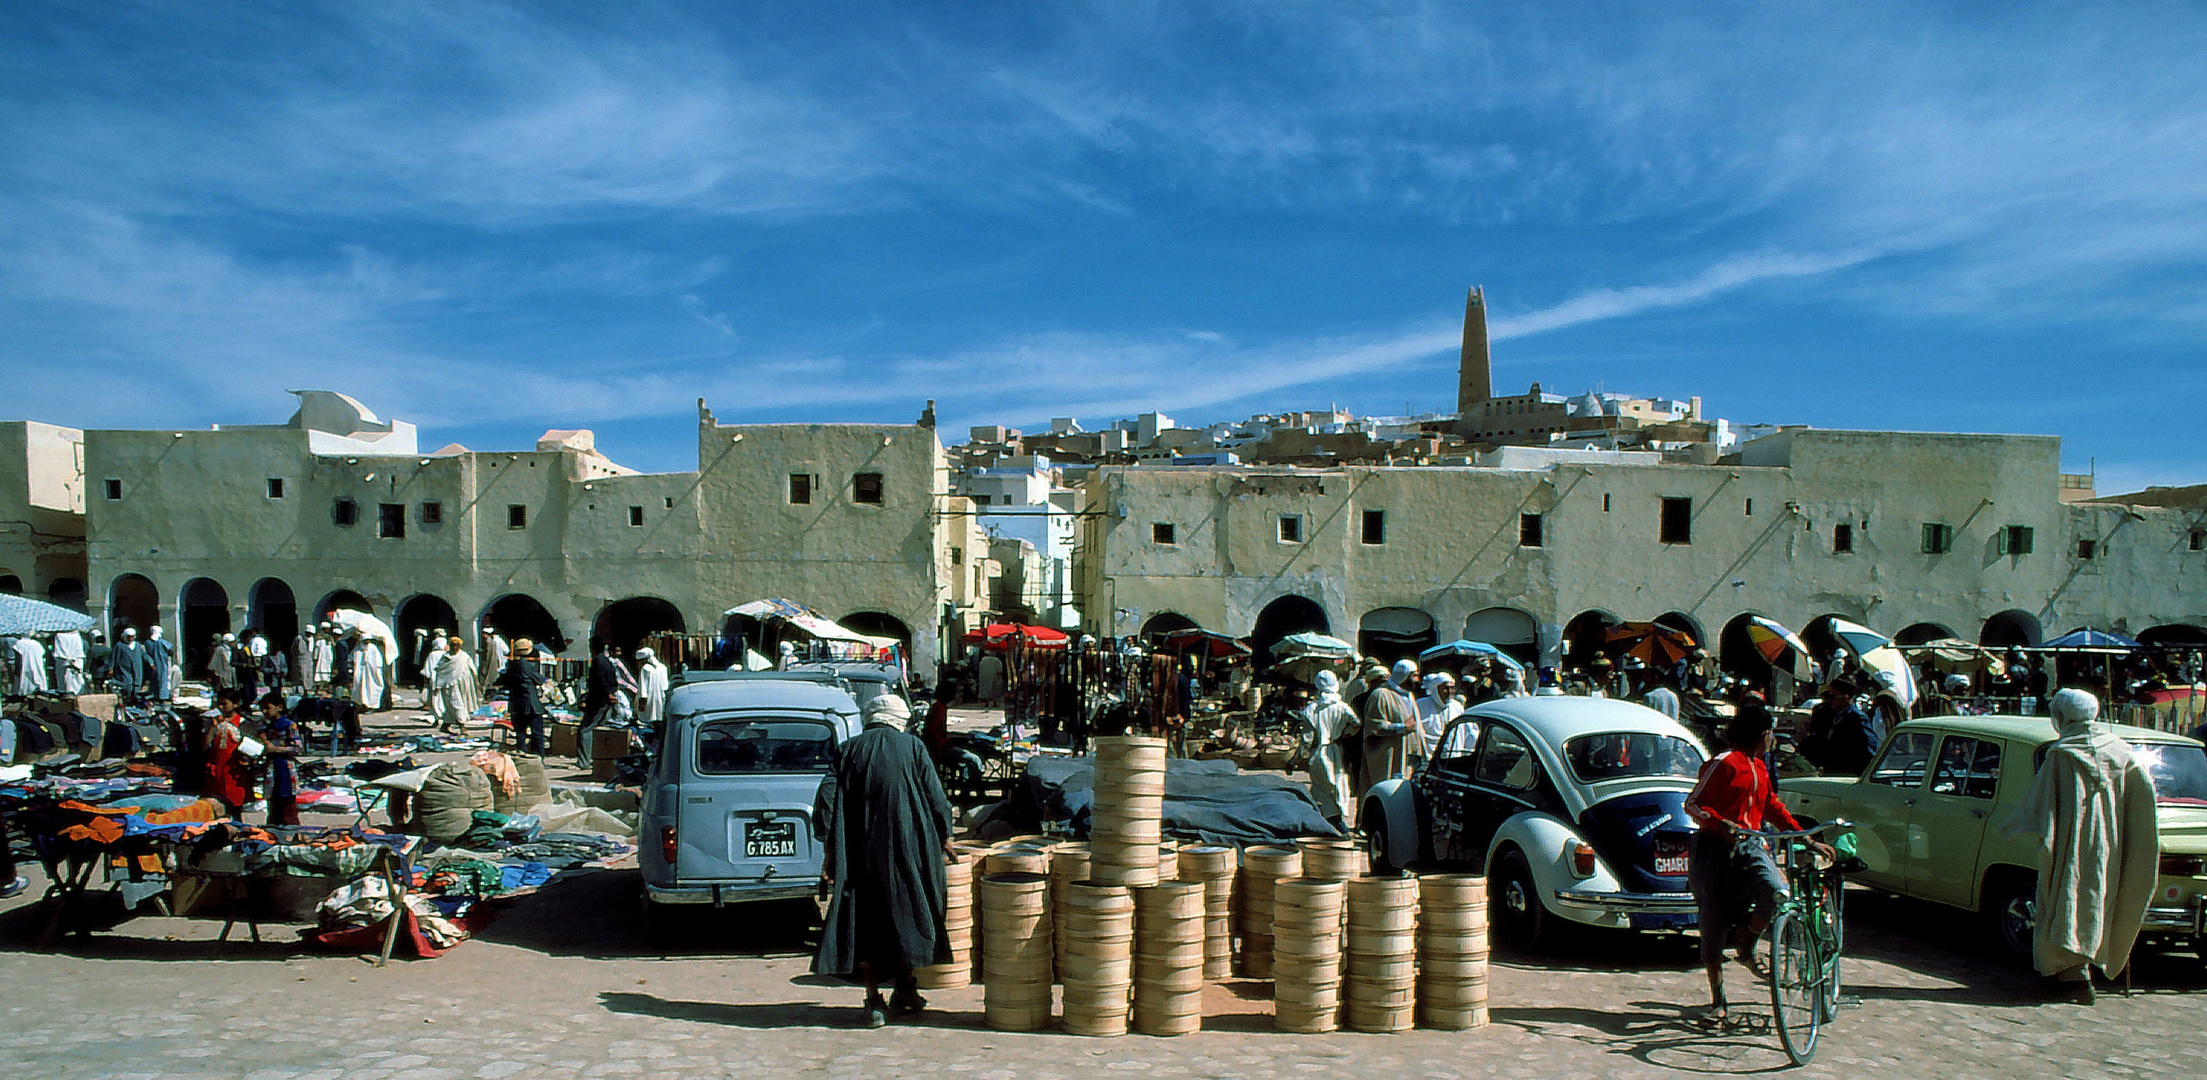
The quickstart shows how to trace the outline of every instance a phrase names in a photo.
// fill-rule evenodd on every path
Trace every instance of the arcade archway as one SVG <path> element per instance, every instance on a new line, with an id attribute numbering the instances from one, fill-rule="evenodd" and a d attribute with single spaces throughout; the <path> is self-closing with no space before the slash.
<path id="1" fill-rule="evenodd" d="M 151 580 L 139 574 L 127 573 L 114 578 L 109 590 L 108 619 L 110 640 L 119 640 L 122 628 L 136 628 L 141 641 L 159 620 L 159 591 Z"/>
<path id="2" fill-rule="evenodd" d="M 227 594 L 221 585 L 211 578 L 196 578 L 186 584 L 180 595 L 179 663 L 188 677 L 204 674 L 209 655 L 219 636 L 232 630 Z"/>
<path id="3" fill-rule="evenodd" d="M 1321 604 L 1302 596 L 1290 594 L 1275 599 L 1261 609 L 1254 623 L 1250 638 L 1255 660 L 1259 667 L 1271 664 L 1271 648 L 1283 638 L 1293 634 L 1307 632 L 1331 635 L 1330 622 Z"/>
<path id="4" fill-rule="evenodd" d="M 671 602 L 655 597 L 634 597 L 608 604 L 598 612 L 593 624 L 592 637 L 620 650 L 623 656 L 631 657 L 648 635 L 666 632 L 682 633 L 686 631 L 686 622 L 680 611 Z"/>

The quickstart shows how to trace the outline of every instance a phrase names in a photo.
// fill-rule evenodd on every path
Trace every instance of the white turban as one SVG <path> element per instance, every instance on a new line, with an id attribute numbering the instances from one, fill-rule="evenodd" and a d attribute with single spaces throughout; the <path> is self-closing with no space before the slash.
<path id="1" fill-rule="evenodd" d="M 1436 692 L 1436 688 L 1442 685 L 1454 686 L 1455 679 L 1446 672 L 1435 672 L 1424 676 L 1421 684 L 1428 695 L 1432 695 Z"/>
<path id="2" fill-rule="evenodd" d="M 1322 698 L 1330 696 L 1339 697 L 1340 679 L 1335 673 L 1329 670 L 1320 670 L 1314 678 L 1314 684 L 1318 693 Z"/>
<path id="3" fill-rule="evenodd" d="M 2073 726 L 2088 724 L 2097 718 L 2101 704 L 2092 694 L 2080 689 L 2064 689 L 2052 696 L 2050 704 L 2052 716 L 2058 728 L 2066 729 Z"/>
<path id="4" fill-rule="evenodd" d="M 1418 668 L 1415 662 L 1406 658 L 1397 661 L 1393 666 L 1391 678 L 1392 682 L 1407 689 L 1409 682 L 1418 674 Z"/>
<path id="5" fill-rule="evenodd" d="M 862 708 L 862 716 L 866 724 L 885 724 L 900 725 L 909 720 L 911 714 L 908 704 L 899 696 L 892 693 L 884 693 L 868 701 Z"/>
<path id="6" fill-rule="evenodd" d="M 655 652 L 648 647 L 637 648 L 634 656 L 640 661 L 646 661 L 651 659 L 655 656 Z"/>

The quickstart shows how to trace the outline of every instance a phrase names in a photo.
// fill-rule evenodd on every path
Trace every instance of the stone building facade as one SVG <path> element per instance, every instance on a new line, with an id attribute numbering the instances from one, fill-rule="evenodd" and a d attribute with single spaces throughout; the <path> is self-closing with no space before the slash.
<path id="1" fill-rule="evenodd" d="M 699 402 L 697 471 L 639 474 L 597 455 L 586 432 L 549 432 L 532 452 L 475 452 L 456 447 L 420 454 L 410 426 L 383 421 L 344 395 L 309 390 L 289 424 L 196 431 L 92 431 L 85 433 L 85 475 L 94 488 L 86 516 L 92 612 L 112 622 L 164 623 L 196 652 L 210 633 L 252 625 L 278 636 L 336 606 L 364 607 L 409 639 L 413 629 L 474 629 L 486 620 L 505 633 L 552 641 L 574 657 L 595 632 L 620 639 L 659 629 L 716 632 L 727 608 L 765 596 L 794 599 L 865 632 L 905 638 L 920 670 L 931 670 L 942 633 L 982 619 L 970 591 L 957 586 L 970 516 L 951 513 L 943 451 L 931 428 L 896 424 L 721 425 Z"/>
<path id="2" fill-rule="evenodd" d="M 2106 501 L 2066 504 L 2060 499 L 2059 440 L 2050 437 L 1799 430 L 1759 439 L 1718 465 L 1664 464 L 1661 454 L 1502 448 L 1465 467 L 1225 468 L 1099 468 L 1089 480 L 1082 546 L 1082 589 L 1089 633 L 1119 636 L 1184 620 L 1266 644 L 1284 633 L 1316 628 L 1353 641 L 1368 632 L 1389 640 L 1485 638 L 1550 663 L 1602 621 L 1663 621 L 1732 652 L 1745 616 L 1762 615 L 1798 629 L 1831 614 L 1912 639 L 1948 636 L 2027 645 L 2077 627 L 2190 633 L 2207 624 L 2207 557 L 2197 511 Z"/>
<path id="3" fill-rule="evenodd" d="M 0 422 L 0 593 L 15 593 L 79 608 L 85 603 L 86 585 L 83 454 L 82 431 L 31 421 Z"/>

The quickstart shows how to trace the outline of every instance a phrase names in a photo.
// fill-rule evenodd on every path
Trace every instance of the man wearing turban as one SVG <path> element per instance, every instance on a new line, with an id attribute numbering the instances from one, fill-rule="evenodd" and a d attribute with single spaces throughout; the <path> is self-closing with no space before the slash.
<path id="1" fill-rule="evenodd" d="M 908 1015 L 925 1007 L 912 972 L 919 967 L 950 962 L 945 856 L 951 853 L 952 810 L 924 743 L 904 730 L 911 712 L 902 698 L 886 692 L 864 705 L 865 730 L 842 746 L 815 800 L 814 819 L 823 843 L 823 880 L 832 892 L 812 970 L 818 974 L 862 978 L 867 988 L 865 1025 L 882 1027 L 890 1011 Z M 884 980 L 895 984 L 893 996 L 885 1003 L 879 992 Z"/>

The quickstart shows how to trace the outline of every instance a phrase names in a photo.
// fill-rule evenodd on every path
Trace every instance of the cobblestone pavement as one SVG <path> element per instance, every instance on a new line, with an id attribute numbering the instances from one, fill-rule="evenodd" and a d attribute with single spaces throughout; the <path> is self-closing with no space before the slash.
<path id="1" fill-rule="evenodd" d="M 1499 955 L 1492 979 L 1495 1024 L 1475 1032 L 1298 1036 L 1270 1031 L 1264 983 L 1213 986 L 1205 1031 L 1177 1039 L 994 1033 L 981 1025 L 979 988 L 934 992 L 931 1011 L 914 1024 L 857 1030 L 858 992 L 806 975 L 811 913 L 803 904 L 740 913 L 703 911 L 672 956 L 649 950 L 634 925 L 634 872 L 611 871 L 564 883 L 508 912 L 480 938 L 435 961 L 396 962 L 382 970 L 357 957 L 302 954 L 287 943 L 232 943 L 217 957 L 214 924 L 141 917 L 44 955 L 27 950 L 31 911 L 19 900 L 0 915 L 0 980 L 7 989 L 0 1066 L 38 1077 L 248 1077 L 257 1080 L 419 1080 L 468 1077 L 947 1076 L 1033 1080 L 1122 1074 L 1240 1077 L 1644 1076 L 1765 1072 L 1787 1064 L 1767 1029 L 1712 1036 L 1686 1020 L 1703 987 L 1681 942 L 1601 939 L 1540 960 Z M 1865 893 L 1852 897 L 1848 980 L 1861 1005 L 1841 1011 L 1808 1075 L 1983 1077 L 2117 1077 L 2207 1074 L 2207 1040 L 2199 1032 L 2207 980 L 2194 957 L 2172 953 L 2141 963 L 2136 996 L 2104 995 L 2097 1008 L 2044 1003 L 2033 979 L 1988 958 L 1968 924 L 1913 903 Z M 1735 1002 L 1753 995 L 1737 968 L 1731 982 Z"/>
<path id="2" fill-rule="evenodd" d="M 1032 1080 L 1119 1075 L 1214 1077 L 1631 1077 L 1758 1073 L 1787 1067 L 1744 970 L 1729 973 L 1734 1008 L 1760 1027 L 1714 1035 L 1690 1023 L 1706 992 L 1688 939 L 1593 937 L 1537 959 L 1498 952 L 1491 980 L 1494 1025 L 1470 1032 L 1296 1036 L 1271 1031 L 1267 983 L 1237 982 L 1210 988 L 1203 1033 L 1174 1039 L 990 1032 L 982 1023 L 980 988 L 931 992 L 931 1010 L 916 1021 L 872 1032 L 857 1028 L 859 991 L 807 975 L 814 911 L 809 903 L 693 914 L 673 952 L 648 946 L 638 927 L 635 871 L 608 871 L 561 883 L 505 912 L 481 937 L 434 961 L 372 962 L 297 950 L 295 929 L 269 928 L 267 943 L 214 946 L 218 924 L 142 916 L 35 953 L 37 889 L 0 907 L 0 1069 L 55 1080 L 96 1077 L 399 1080 L 520 1077 L 931 1076 Z M 2035 978 L 1994 958 L 1971 920 L 1922 904 L 1860 891 L 1850 895 L 1846 984 L 1860 1004 L 1841 1011 L 1805 1076 L 1984 1078 L 2207 1076 L 2207 965 L 2187 953 L 2141 957 L 2135 995 L 2105 994 L 2096 1008 L 2047 1003 Z M 376 727 L 420 730 L 409 717 L 382 714 Z"/>

